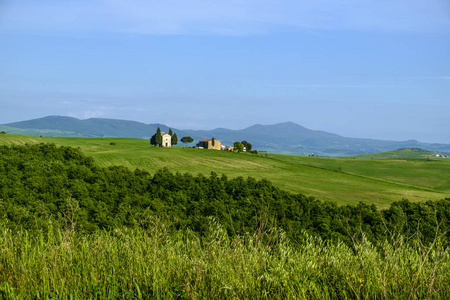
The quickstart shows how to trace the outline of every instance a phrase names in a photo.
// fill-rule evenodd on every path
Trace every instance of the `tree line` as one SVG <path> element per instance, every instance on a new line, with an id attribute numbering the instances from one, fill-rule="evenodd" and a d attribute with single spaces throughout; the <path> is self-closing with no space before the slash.
<path id="1" fill-rule="evenodd" d="M 351 245 L 353 239 L 363 234 L 371 241 L 383 240 L 397 234 L 408 236 L 420 234 L 425 242 L 431 242 L 437 233 L 450 237 L 450 198 L 422 203 L 415 203 L 404 200 L 394 203 L 387 209 L 378 209 L 375 205 L 361 204 L 339 206 L 334 202 L 323 201 L 300 194 L 294 194 L 281 190 L 268 181 L 242 177 L 232 178 L 211 172 L 210 176 L 174 173 L 162 168 L 154 174 L 138 169 L 133 171 L 121 166 L 100 168 L 78 148 L 58 147 L 53 144 L 38 144 L 40 145 L 0 146 L 0 218 L 7 227 L 34 230 L 47 230 L 49 219 L 63 227 L 70 227 L 81 232 L 93 232 L 99 229 L 110 229 L 120 227 L 146 226 L 149 216 L 157 216 L 165 218 L 172 223 L 174 228 L 188 228 L 200 233 L 205 232 L 208 218 L 212 216 L 223 225 L 227 233 L 231 236 L 258 231 L 263 232 L 275 227 L 282 228 L 293 241 L 301 242 L 304 233 L 316 235 L 328 240 L 342 240 Z"/>
<path id="2" fill-rule="evenodd" d="M 159 146 L 159 148 L 162 144 L 162 133 L 160 127 L 157 127 L 157 129 L 150 139 L 150 144 L 155 146 Z M 178 143 L 178 138 L 177 134 L 173 132 L 171 128 L 169 128 L 169 132 L 168 133 L 171 137 L 171 145 L 177 145 Z M 191 143 L 195 140 L 191 137 L 189 136 L 185 136 L 181 138 L 181 142 L 186 144 L 187 148 L 187 144 Z"/>
<path id="3" fill-rule="evenodd" d="M 162 144 L 162 133 L 160 127 L 157 127 L 157 129 L 155 133 L 150 139 L 150 144 L 154 145 L 155 146 L 159 146 L 159 148 Z M 178 143 L 178 138 L 176 133 L 173 133 L 172 129 L 170 127 L 168 133 L 171 137 L 171 145 L 177 145 Z"/>

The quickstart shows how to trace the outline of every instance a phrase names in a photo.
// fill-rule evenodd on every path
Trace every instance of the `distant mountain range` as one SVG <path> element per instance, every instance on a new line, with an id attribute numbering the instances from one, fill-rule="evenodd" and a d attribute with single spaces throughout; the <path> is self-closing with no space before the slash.
<path id="1" fill-rule="evenodd" d="M 268 152 L 301 155 L 332 156 L 347 156 L 374 153 L 406 148 L 420 148 L 442 153 L 450 154 L 450 144 L 438 144 L 422 143 L 416 140 L 400 141 L 392 141 L 344 137 L 331 133 L 308 129 L 300 125 L 290 122 L 271 125 L 256 125 L 240 130 L 233 130 L 222 128 L 211 130 L 184 130 L 172 128 L 179 138 L 190 135 L 195 141 L 191 145 L 200 140 L 213 137 L 227 145 L 231 145 L 236 141 L 241 141 L 245 140 L 253 144 L 253 149 Z M 13 134 L 18 134 L 51 136 L 86 137 L 121 137 L 149 139 L 156 131 L 157 127 L 168 133 L 169 127 L 163 124 L 147 124 L 131 121 L 96 118 L 81 120 L 72 117 L 56 116 L 49 116 L 43 118 L 0 125 L 0 130 Z"/>

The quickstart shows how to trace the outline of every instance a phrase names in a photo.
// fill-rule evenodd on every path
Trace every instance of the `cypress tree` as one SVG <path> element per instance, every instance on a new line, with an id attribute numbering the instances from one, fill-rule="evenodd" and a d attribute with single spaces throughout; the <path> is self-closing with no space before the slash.
<path id="1" fill-rule="evenodd" d="M 171 144 L 173 145 L 177 145 L 178 141 L 177 135 L 175 132 L 171 138 Z"/>
<path id="2" fill-rule="evenodd" d="M 156 133 L 156 138 L 155 136 L 156 141 L 156 145 L 161 146 L 162 142 L 162 137 L 160 128 L 158 126 Z"/>

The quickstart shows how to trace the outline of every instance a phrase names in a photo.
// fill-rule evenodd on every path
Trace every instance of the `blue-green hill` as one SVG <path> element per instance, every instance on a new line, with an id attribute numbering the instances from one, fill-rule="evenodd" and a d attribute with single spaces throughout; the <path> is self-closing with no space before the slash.
<path id="1" fill-rule="evenodd" d="M 239 130 L 233 130 L 222 128 L 211 130 L 192 130 L 172 128 L 179 138 L 188 135 L 194 138 L 194 143 L 200 140 L 213 137 L 227 145 L 231 145 L 236 141 L 241 141 L 245 140 L 251 143 L 256 150 L 277 153 L 301 155 L 330 156 L 347 156 L 365 154 L 389 151 L 401 148 L 425 148 L 429 150 L 446 154 L 450 154 L 450 144 L 426 144 L 414 140 L 404 141 L 390 141 L 342 137 L 336 134 L 322 131 L 312 130 L 291 122 L 272 125 L 255 125 Z M 51 116 L 44 118 L 7 124 L 1 129 L 8 133 L 49 136 L 96 137 L 122 137 L 148 139 L 155 133 L 157 127 L 166 132 L 170 129 L 165 124 L 147 124 L 131 121 L 95 118 L 84 120 L 69 117 Z"/>
<path id="2" fill-rule="evenodd" d="M 168 132 L 169 128 L 162 124 L 148 124 L 132 121 L 110 119 L 96 118 L 81 120 L 72 117 L 52 116 L 26 121 L 11 123 L 6 125 L 11 128 L 18 128 L 24 130 L 39 130 L 33 135 L 53 136 L 54 132 L 65 132 L 69 136 L 92 137 L 123 137 L 148 139 L 156 132 L 157 126 L 163 131 Z M 7 132 L 12 131 L 9 129 L 3 129 Z"/>

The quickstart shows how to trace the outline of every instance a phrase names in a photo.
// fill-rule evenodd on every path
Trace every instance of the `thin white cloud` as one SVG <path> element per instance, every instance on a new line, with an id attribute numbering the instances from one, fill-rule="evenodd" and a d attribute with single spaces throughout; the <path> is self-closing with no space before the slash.
<path id="1" fill-rule="evenodd" d="M 24 30 L 56 30 L 127 32 L 150 34 L 250 34 L 277 31 L 281 26 L 307 30 L 323 29 L 330 30 L 421 31 L 447 31 L 450 27 L 450 9 L 446 0 L 381 0 L 377 1 L 363 0 L 243 0 L 230 0 L 226 1 L 212 0 L 168 0 L 164 1 L 148 0 L 94 0 L 66 1 L 44 0 L 40 1 L 16 0 L 0 4 L 0 30 L 6 28 Z"/>

